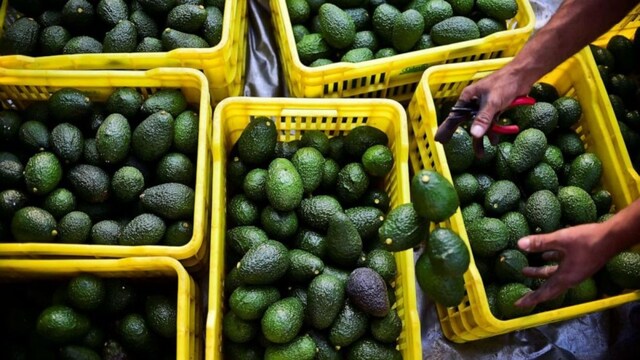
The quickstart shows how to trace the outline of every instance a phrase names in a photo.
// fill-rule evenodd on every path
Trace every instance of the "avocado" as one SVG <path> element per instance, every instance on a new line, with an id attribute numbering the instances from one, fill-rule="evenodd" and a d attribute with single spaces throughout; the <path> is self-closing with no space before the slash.
<path id="1" fill-rule="evenodd" d="M 93 113 L 93 106 L 92 102 L 86 94 L 79 90 L 71 88 L 63 88 L 53 93 L 48 100 L 49 111 L 53 118 L 59 122 L 67 122 L 79 124 L 85 121 Z"/>
<path id="2" fill-rule="evenodd" d="M 153 245 L 158 244 L 163 237 L 166 230 L 166 225 L 162 219 L 152 214 L 144 213 L 133 218 L 123 229 L 118 241 L 120 245 L 136 246 L 139 245 Z"/>
<path id="3" fill-rule="evenodd" d="M 458 127 L 448 142 L 444 146 L 445 153 L 447 158 L 447 162 L 452 173 L 462 173 L 473 164 L 475 157 L 472 145 L 472 139 L 468 132 L 463 127 Z"/>
<path id="4" fill-rule="evenodd" d="M 391 171 L 394 163 L 392 151 L 387 146 L 381 145 L 374 145 L 365 151 L 362 157 L 362 163 L 365 170 L 370 176 L 377 177 L 384 177 Z"/>
<path id="5" fill-rule="evenodd" d="M 174 133 L 173 146 L 179 151 L 185 154 L 193 154 L 197 153 L 198 145 L 199 123 L 199 115 L 192 111 L 184 111 L 174 119 Z"/>
<path id="6" fill-rule="evenodd" d="M 69 307 L 61 305 L 55 305 L 45 309 L 38 317 L 36 328 L 38 334 L 47 340 L 59 344 L 61 344 L 81 339 L 89 329 L 90 325 L 89 319 L 84 315 L 77 312 L 73 309 Z"/>
<path id="7" fill-rule="evenodd" d="M 567 161 L 573 159 L 579 155 L 583 154 L 585 151 L 584 145 L 578 134 L 572 131 L 565 131 L 556 133 L 554 140 L 554 145 L 558 147 L 561 151 L 565 160 Z"/>
<path id="8" fill-rule="evenodd" d="M 58 234 L 57 239 L 62 243 L 75 243 L 80 244 L 88 242 L 92 226 L 92 222 L 90 218 L 86 213 L 78 211 L 72 211 L 62 217 L 58 223 Z"/>
<path id="9" fill-rule="evenodd" d="M 480 192 L 480 186 L 478 181 L 475 176 L 469 173 L 463 173 L 453 177 L 453 184 L 461 204 L 466 204 L 473 201 L 479 196 Z"/>
<path id="10" fill-rule="evenodd" d="M 195 167 L 192 161 L 185 155 L 181 153 L 168 153 L 159 160 L 156 169 L 156 181 L 161 182 L 159 183 L 173 182 L 181 183 L 188 186 L 193 185 L 195 180 Z"/>
<path id="11" fill-rule="evenodd" d="M 65 45 L 63 49 L 62 53 L 66 55 L 80 54 L 101 53 L 103 52 L 103 47 L 102 43 L 91 37 L 87 36 L 77 36 L 70 39 Z"/>
<path id="12" fill-rule="evenodd" d="M 401 52 L 405 52 L 411 50 L 420 38 L 421 37 L 425 27 L 424 17 L 417 11 L 410 8 L 395 18 L 394 27 L 393 25 L 392 43 L 395 49 Z"/>
<path id="13" fill-rule="evenodd" d="M 414 7 L 424 18 L 425 26 L 424 30 L 428 33 L 434 25 L 444 20 L 453 16 L 453 11 L 452 4 L 446 1 L 442 0 L 435 0 L 431 1 L 416 1 Z"/>
<path id="14" fill-rule="evenodd" d="M 308 130 L 303 133 L 300 139 L 299 148 L 306 147 L 310 147 L 314 148 L 320 152 L 324 156 L 328 155 L 329 149 L 329 139 L 325 133 L 321 131 L 317 130 Z"/>
<path id="15" fill-rule="evenodd" d="M 138 2 L 145 11 L 148 11 L 157 15 L 166 15 L 176 4 L 177 0 L 137 0 Z"/>
<path id="16" fill-rule="evenodd" d="M 148 188 L 140 195 L 143 207 L 150 211 L 166 218 L 175 220 L 180 219 L 190 219 L 193 215 L 195 196 L 193 189 L 185 185 L 177 183 L 166 183 Z"/>
<path id="17" fill-rule="evenodd" d="M 276 210 L 270 206 L 265 206 L 260 213 L 260 224 L 270 237 L 277 240 L 284 241 L 293 237 L 298 229 L 299 222 L 296 214 L 294 211 L 282 212 Z"/>
<path id="18" fill-rule="evenodd" d="M 320 33 L 312 33 L 311 34 L 303 36 L 302 40 L 296 43 L 297 52 L 301 62 L 306 65 L 308 65 L 319 59 L 330 57 L 332 52 L 330 47 Z"/>
<path id="19" fill-rule="evenodd" d="M 378 341 L 384 343 L 395 343 L 400 335 L 403 328 L 402 321 L 399 316 L 396 309 L 391 309 L 387 316 L 380 318 L 372 318 L 370 328 L 372 337 Z"/>
<path id="20" fill-rule="evenodd" d="M 264 351 L 261 347 L 257 346 L 252 346 L 249 344 L 244 344 L 236 343 L 232 341 L 225 341 L 223 347 L 224 356 L 230 360 L 262 360 Z"/>
<path id="21" fill-rule="evenodd" d="M 10 143 L 18 139 L 19 130 L 22 120 L 19 113 L 14 111 L 8 110 L 10 111 L 4 110 L 6 111 L 0 111 L 0 140 L 6 143 Z M 30 111 L 26 109 L 25 113 L 29 119 Z M 37 121 L 40 123 L 43 121 Z"/>
<path id="22" fill-rule="evenodd" d="M 522 268 L 529 266 L 528 259 L 521 251 L 513 249 L 506 249 L 498 255 L 495 262 L 494 271 L 498 279 L 504 282 L 508 282 L 512 281 L 519 282 L 524 282 L 526 279 L 522 272 Z"/>
<path id="23" fill-rule="evenodd" d="M 320 29 L 323 37 L 327 42 L 328 44 L 337 49 L 344 49 L 350 47 L 355 38 L 356 29 L 355 24 L 350 16 L 340 8 L 330 3 L 325 3 L 319 8 L 318 13 L 320 24 Z"/>
<path id="24" fill-rule="evenodd" d="M 640 254 L 630 251 L 623 251 L 610 259 L 606 265 L 606 269 L 615 283 L 625 289 L 636 289 L 640 288 L 640 274 L 638 270 L 638 264 L 640 264 Z"/>
<path id="25" fill-rule="evenodd" d="M 530 195 L 526 202 L 526 211 L 525 215 L 528 221 L 530 226 L 534 233 L 548 233 L 556 230 L 560 227 L 561 213 L 561 207 L 560 203 L 554 194 L 547 190 L 541 190 Z"/>
<path id="26" fill-rule="evenodd" d="M 522 130 L 523 129 L 535 128 L 540 130 L 547 135 L 554 131 L 558 125 L 559 119 L 559 115 L 557 110 L 552 104 L 545 102 L 538 102 L 522 111 L 524 115 L 518 120 L 518 124 Z"/>
<path id="27" fill-rule="evenodd" d="M 4 55 L 24 55 L 31 56 L 35 55 L 38 45 L 38 41 L 41 31 L 41 27 L 35 19 L 28 17 L 22 17 L 6 28 L 0 44 L 0 52 Z"/>
<path id="28" fill-rule="evenodd" d="M 379 240 L 383 245 L 384 249 L 395 252 L 410 249 L 420 244 L 426 238 L 429 223 L 421 218 L 415 210 L 413 204 L 409 203 L 398 206 L 391 210 L 388 214 L 384 222 L 378 231 L 378 236 Z"/>
<path id="29" fill-rule="evenodd" d="M 359 234 L 362 239 L 368 239 L 377 235 L 379 229 L 382 225 L 384 220 L 384 213 L 375 207 L 367 206 L 361 206 L 348 209 L 344 212 L 355 226 Z"/>
<path id="30" fill-rule="evenodd" d="M 167 27 L 186 33 L 194 33 L 201 29 L 207 17 L 207 10 L 201 5 L 183 4 L 175 7 L 168 13 L 166 23 Z"/>
<path id="31" fill-rule="evenodd" d="M 145 42 L 145 40 L 148 42 L 147 38 L 151 38 L 157 40 L 160 36 L 160 30 L 157 24 L 154 19 L 145 12 L 141 10 L 136 10 L 138 11 L 133 11 L 129 17 L 129 21 L 131 21 L 136 27 L 136 32 L 138 37 L 138 41 Z"/>
<path id="32" fill-rule="evenodd" d="M 505 224 L 501 220 L 494 218 L 486 217 L 475 221 L 468 226 L 467 233 L 470 245 L 474 253 L 480 256 L 487 257 L 493 255 L 507 247 L 509 240 L 509 232 Z"/>
<path id="33" fill-rule="evenodd" d="M 350 131 L 344 138 L 344 152 L 353 159 L 360 161 L 366 150 L 375 145 L 381 145 L 388 146 L 388 137 L 385 132 L 375 127 L 367 125 L 359 126 Z M 341 160 L 333 158 L 340 163 Z"/>
<path id="34" fill-rule="evenodd" d="M 503 215 L 500 219 L 506 226 L 508 230 L 508 247 L 514 248 L 517 247 L 517 241 L 521 238 L 526 236 L 530 234 L 530 229 L 526 217 L 520 212 L 513 211 L 507 213 Z"/>
<path id="35" fill-rule="evenodd" d="M 193 234 L 193 226 L 192 222 L 186 221 L 177 221 L 168 226 L 163 239 L 161 243 L 164 245 L 173 246 L 182 246 L 187 244 L 191 241 Z"/>
<path id="36" fill-rule="evenodd" d="M 212 47 L 216 46 L 221 41 L 223 29 L 223 22 L 224 20 L 222 11 L 215 7 L 210 6 L 206 8 L 207 15 L 204 22 L 202 31 L 203 37 L 208 43 Z"/>
<path id="37" fill-rule="evenodd" d="M 342 62 L 355 63 L 373 60 L 374 58 L 373 52 L 368 48 L 360 48 L 356 49 L 350 50 L 341 57 L 340 61 Z"/>
<path id="38" fill-rule="evenodd" d="M 303 250 L 320 258 L 324 258 L 327 253 L 327 243 L 326 238 L 318 233 L 311 230 L 305 229 L 301 229 L 296 235 L 296 245 L 299 249 Z"/>
<path id="39" fill-rule="evenodd" d="M 262 331 L 266 339 L 271 342 L 277 344 L 284 344 L 293 340 L 298 334 L 302 327 L 304 319 L 304 308 L 300 300 L 294 297 L 289 297 L 277 301 L 269 306 L 261 319 Z"/>
<path id="40" fill-rule="evenodd" d="M 449 229 L 445 228 L 437 228 L 431 232 L 428 242 L 429 245 L 426 251 L 428 255 L 433 268 L 434 273 L 443 276 L 455 277 L 464 274 L 468 268 L 470 260 L 469 252 L 465 243 L 456 233 Z"/>
<path id="41" fill-rule="evenodd" d="M 575 125 L 582 116 L 582 111 L 581 106 L 578 100 L 574 98 L 570 97 L 562 97 L 554 101 L 553 105 L 556 109 L 558 114 L 558 126 L 561 128 L 568 129 Z"/>
<path id="42" fill-rule="evenodd" d="M 279 158 L 272 161 L 268 168 L 266 187 L 266 192 L 267 198 L 272 207 L 279 211 L 292 211 L 300 205 L 303 195 L 304 189 L 302 183 L 302 179 L 291 162 L 286 159 Z"/>
<path id="43" fill-rule="evenodd" d="M 284 142 L 278 141 L 277 140 L 274 152 L 274 158 L 284 158 L 290 160 L 298 149 L 300 148 L 300 140 L 295 140 L 291 141 Z"/>
<path id="44" fill-rule="evenodd" d="M 240 286 L 232 292 L 229 302 L 230 309 L 240 318 L 246 321 L 260 319 L 269 306 L 280 299 L 280 293 L 277 288 L 269 286 Z"/>
<path id="45" fill-rule="evenodd" d="M 175 298 L 172 299 L 163 295 L 149 295 L 146 299 L 144 307 L 145 307 L 145 317 L 150 328 L 156 333 L 166 338 L 171 339 L 176 337 L 177 317 L 177 306 Z"/>
<path id="46" fill-rule="evenodd" d="M 210 46 L 208 42 L 200 36 L 183 32 L 169 28 L 166 28 L 162 33 L 161 37 L 163 48 L 168 51 L 180 48 L 209 48 Z"/>
<path id="47" fill-rule="evenodd" d="M 46 56 L 55 55 L 59 55 L 63 54 L 64 48 L 67 43 L 71 38 L 71 34 L 67 30 L 61 26 L 57 25 L 54 25 L 49 27 L 44 28 L 41 33 L 39 39 L 39 50 L 42 55 Z"/>
<path id="48" fill-rule="evenodd" d="M 288 249 L 281 243 L 273 240 L 269 240 L 254 246 L 247 251 L 238 264 L 238 276 L 245 284 L 256 285 L 267 285 L 275 282 L 285 275 L 289 267 Z"/>
<path id="49" fill-rule="evenodd" d="M 510 168 L 517 173 L 522 173 L 534 167 L 537 163 L 541 161 L 544 155 L 547 144 L 547 140 L 545 134 L 538 129 L 530 128 L 519 133 L 515 140 L 507 161 Z"/>
<path id="50" fill-rule="evenodd" d="M 42 152 L 36 154 L 29 159 L 24 169 L 24 180 L 28 191 L 38 195 L 45 195 L 54 190 L 62 178 L 62 170 L 61 165 L 56 157 L 52 153 L 46 152 Z M 9 163 L 7 160 L 2 163 Z"/>
<path id="51" fill-rule="evenodd" d="M 121 232 L 121 226 L 117 222 L 109 220 L 104 220 L 94 224 L 91 230 L 90 239 L 91 244 L 109 245 L 117 245 Z"/>
<path id="52" fill-rule="evenodd" d="M 347 301 L 329 330 L 329 342 L 337 348 L 345 347 L 348 346 L 363 336 L 368 331 L 369 322 L 368 315 L 353 305 L 348 301 Z"/>
<path id="53" fill-rule="evenodd" d="M 599 216 L 603 215 L 609 212 L 611 208 L 612 204 L 612 197 L 611 193 L 604 189 L 600 189 L 592 194 L 591 196 L 596 206 L 597 212 Z"/>
<path id="54" fill-rule="evenodd" d="M 107 164 L 114 164 L 122 162 L 128 156 L 132 135 L 128 120 L 123 116 L 117 113 L 113 113 L 107 117 L 97 130 L 96 137 L 96 148 L 102 160 Z"/>
<path id="55" fill-rule="evenodd" d="M 370 180 L 361 163 L 351 163 L 346 165 L 339 171 L 336 186 L 336 191 L 339 198 L 345 203 L 355 203 L 366 191 L 369 186 Z"/>
<path id="56" fill-rule="evenodd" d="M 295 282 L 307 283 L 316 276 L 320 274 L 324 269 L 324 262 L 318 257 L 308 252 L 298 249 L 291 249 L 289 253 L 290 266 L 288 272 L 288 278 Z"/>
<path id="57" fill-rule="evenodd" d="M 477 0 L 476 3 L 477 8 L 485 14 L 490 17 L 499 20 L 507 20 L 513 18 L 517 14 L 518 8 L 518 3 L 514 0 Z"/>
<path id="58" fill-rule="evenodd" d="M 68 171 L 66 175 L 69 182 L 74 190 L 76 195 L 81 199 L 90 203 L 101 203 L 107 200 L 109 196 L 110 179 L 107 173 L 99 167 L 91 165 L 81 164 L 75 166 Z"/>
<path id="59" fill-rule="evenodd" d="M 352 360 L 398 360 L 402 359 L 402 355 L 395 347 L 384 345 L 374 340 L 365 338 L 359 340 L 349 347 L 347 354 L 347 359 Z"/>
<path id="60" fill-rule="evenodd" d="M 336 187 L 338 176 L 340 169 L 340 165 L 334 160 L 329 158 L 325 160 L 322 171 L 322 178 L 320 186 L 321 189 L 326 190 L 334 189 Z"/>
<path id="61" fill-rule="evenodd" d="M 549 190 L 554 193 L 557 193 L 559 185 L 558 176 L 552 167 L 544 162 L 542 162 L 537 165 L 526 175 L 525 182 L 525 186 L 528 192 L 532 193 L 541 190 Z"/>
<path id="62" fill-rule="evenodd" d="M 497 301 L 497 305 L 500 313 L 504 319 L 509 319 L 524 316 L 529 314 L 533 311 L 533 307 L 520 307 L 513 305 L 517 300 L 529 292 L 531 292 L 531 289 L 520 283 L 510 283 L 501 287 L 498 292 Z"/>
<path id="63" fill-rule="evenodd" d="M 566 186 L 558 191 L 558 200 L 560 204 L 563 218 L 566 222 L 573 225 L 596 222 L 597 218 L 597 210 L 594 202 L 586 191 L 576 186 Z"/>
<path id="64" fill-rule="evenodd" d="M 637 56 L 635 51 L 633 42 L 625 36 L 619 35 L 615 35 L 610 38 L 606 48 L 612 54 L 615 59 L 615 69 L 621 73 L 628 73 L 634 70 L 637 65 Z"/>
<path id="65" fill-rule="evenodd" d="M 237 143 L 239 158 L 245 163 L 255 165 L 264 165 L 273 159 L 277 137 L 277 130 L 275 124 L 271 119 L 264 117 L 259 117 L 252 120 L 243 131 Z"/>
<path id="66" fill-rule="evenodd" d="M 305 194 L 310 194 L 318 188 L 322 180 L 322 177 L 325 159 L 319 151 L 311 147 L 301 147 L 292 157 L 291 162 L 300 176 L 301 177 L 303 189 Z"/>
<path id="67" fill-rule="evenodd" d="M 28 151 L 36 152 L 49 149 L 51 145 L 51 136 L 47 128 L 43 123 L 35 121 L 26 121 L 20 125 L 18 132 L 18 136 L 22 144 Z"/>
<path id="68" fill-rule="evenodd" d="M 226 231 L 226 240 L 230 247 L 240 255 L 244 255 L 249 249 L 268 240 L 267 234 L 261 229 L 254 226 L 238 226 Z"/>
<path id="69" fill-rule="evenodd" d="M 147 320 L 140 313 L 131 313 L 127 315 L 118 323 L 116 331 L 123 343 L 127 349 L 137 353 L 146 353 L 152 356 L 153 353 L 158 351 L 160 347 L 160 338 L 151 329 Z"/>
<path id="70" fill-rule="evenodd" d="M 480 34 L 477 24 L 471 19 L 461 16 L 453 16 L 436 24 L 431 28 L 430 35 L 435 44 L 442 45 L 446 45 L 479 38 Z"/>
<path id="71" fill-rule="evenodd" d="M 26 206 L 28 201 L 27 196 L 20 191 L 12 189 L 7 190 L 0 191 L 0 216 L 4 219 L 8 219 L 12 218 L 16 211 Z M 51 209 L 47 209 L 47 202 L 46 199 L 43 205 L 43 209 L 51 213 Z M 53 194 L 55 194 L 57 190 L 49 194 L 48 198 Z M 63 188 L 58 190 L 64 190 Z"/>
<path id="72" fill-rule="evenodd" d="M 533 85 L 529 93 L 529 96 L 533 97 L 537 102 L 541 102 L 552 103 L 559 98 L 558 90 L 551 84 L 543 82 L 538 82 Z"/>
<path id="73" fill-rule="evenodd" d="M 96 11 L 94 6 L 88 0 L 69 0 L 62 9 L 62 18 L 64 25 L 78 32 L 85 32 L 95 25 L 95 20 Z"/>
<path id="74" fill-rule="evenodd" d="M 462 215 L 465 226 L 469 226 L 473 222 L 485 216 L 485 211 L 483 206 L 475 202 L 468 205 L 461 210 Z"/>
<path id="75" fill-rule="evenodd" d="M 306 317 L 309 324 L 319 330 L 327 329 L 331 326 L 344 305 L 345 299 L 345 284 L 335 277 L 327 274 L 320 274 L 310 282 L 307 292 L 308 303 L 306 309 Z"/>
<path id="76" fill-rule="evenodd" d="M 222 326 L 222 330 L 224 337 L 236 343 L 245 343 L 254 339 L 259 329 L 259 323 L 247 321 L 240 319 L 234 312 L 229 312 L 224 315 Z"/>
<path id="77" fill-rule="evenodd" d="M 416 173 L 412 179 L 410 188 L 412 201 L 416 212 L 427 221 L 436 222 L 440 222 L 445 220 L 454 214 L 459 205 L 459 199 L 454 187 L 447 179 L 435 171 L 423 169 Z"/>
<path id="78" fill-rule="evenodd" d="M 127 20 L 129 14 L 129 10 L 125 1 L 121 0 L 100 0 L 97 6 L 96 12 L 101 21 L 107 25 L 113 27 L 117 25 L 120 21 Z"/>
<path id="79" fill-rule="evenodd" d="M 16 211 L 11 221 L 11 232 L 14 238 L 18 242 L 53 242 L 58 233 L 56 229 L 57 224 L 55 218 L 48 212 L 39 208 L 27 206 Z"/>
<path id="80" fill-rule="evenodd" d="M 602 173 L 602 163 L 598 156 L 592 153 L 586 153 L 576 157 L 571 164 L 567 180 L 567 185 L 579 187 L 588 192 L 590 192 L 600 181 Z"/>
<path id="81" fill-rule="evenodd" d="M 144 189 L 145 181 L 142 173 L 137 169 L 131 166 L 124 166 L 115 172 L 111 180 L 111 189 L 115 197 L 122 202 L 129 202 L 136 199 Z"/>
<path id="82" fill-rule="evenodd" d="M 314 330 L 310 330 L 308 334 L 316 344 L 316 359 L 327 360 L 339 360 L 344 358 L 339 351 L 329 342 L 328 337 L 324 333 Z"/>
<path id="83" fill-rule="evenodd" d="M 286 344 L 276 345 L 271 345 L 267 346 L 264 357 L 265 360 L 314 360 L 316 353 L 316 345 L 312 338 L 308 335 L 303 335 Z"/>
<path id="84" fill-rule="evenodd" d="M 507 30 L 505 22 L 503 21 L 496 20 L 492 18 L 482 18 L 476 22 L 480 33 L 480 37 L 484 37 L 492 34 L 498 32 Z"/>
<path id="85" fill-rule="evenodd" d="M 131 150 L 135 156 L 144 161 L 151 161 L 156 160 L 163 156 L 170 148 L 173 140 L 173 128 L 174 122 L 172 114 L 162 110 L 150 115 L 135 128 L 131 136 Z"/>
<path id="86" fill-rule="evenodd" d="M 134 52 L 137 46 L 137 29 L 134 23 L 127 20 L 123 20 L 113 27 L 110 31 L 106 32 L 103 42 L 103 52 L 108 53 L 130 53 Z"/>
<path id="87" fill-rule="evenodd" d="M 396 18 L 400 16 L 401 12 L 395 7 L 389 4 L 384 3 L 375 8 L 372 17 L 372 22 L 373 28 L 378 35 L 384 40 L 389 43 L 391 43 L 393 39 L 393 30 L 396 20 Z"/>
<path id="88" fill-rule="evenodd" d="M 376 272 L 369 268 L 357 268 L 351 272 L 346 285 L 346 292 L 350 300 L 357 308 L 370 315 L 377 317 L 383 317 L 387 315 L 390 309 L 389 299 L 388 298 L 386 285 L 383 278 Z"/>
<path id="89" fill-rule="evenodd" d="M 498 180 L 491 185 L 486 192 L 484 205 L 486 210 L 495 214 L 500 215 L 512 210 L 516 208 L 520 199 L 520 191 L 514 183 L 508 180 Z"/>

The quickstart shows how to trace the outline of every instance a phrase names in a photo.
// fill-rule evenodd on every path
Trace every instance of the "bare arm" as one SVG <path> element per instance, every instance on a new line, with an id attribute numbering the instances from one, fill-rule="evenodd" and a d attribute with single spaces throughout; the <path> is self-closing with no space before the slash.
<path id="1" fill-rule="evenodd" d="M 640 242 L 640 200 L 637 200 L 628 207 L 620 211 L 609 220 L 603 223 L 582 225 L 564 229 L 548 234 L 525 237 L 517 243 L 520 248 L 528 252 L 542 252 L 545 259 L 559 262 L 559 265 L 534 268 L 526 268 L 522 271 L 526 276 L 548 278 L 540 288 L 526 295 L 515 304 L 519 306 L 531 306 L 557 297 L 564 291 L 596 273 L 601 268 L 616 254 Z"/>
<path id="2" fill-rule="evenodd" d="M 460 96 L 460 100 L 469 101 L 473 98 L 480 98 L 481 109 L 471 129 L 472 136 L 479 138 L 486 132 L 494 116 L 509 105 L 517 96 L 526 95 L 533 83 L 568 58 L 587 45 L 622 19 L 639 0 L 565 0 L 548 23 L 533 36 L 514 60 L 502 69 L 473 85 L 466 88 Z"/>

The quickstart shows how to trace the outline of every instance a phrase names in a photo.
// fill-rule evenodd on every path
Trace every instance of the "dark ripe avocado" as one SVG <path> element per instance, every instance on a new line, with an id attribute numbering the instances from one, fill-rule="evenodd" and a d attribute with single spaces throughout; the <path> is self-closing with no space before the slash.
<path id="1" fill-rule="evenodd" d="M 366 313 L 378 317 L 383 317 L 387 315 L 390 309 L 390 305 L 388 299 L 386 285 L 382 277 L 376 272 L 369 268 L 357 268 L 351 273 L 347 282 L 346 291 L 349 298 L 356 306 Z"/>

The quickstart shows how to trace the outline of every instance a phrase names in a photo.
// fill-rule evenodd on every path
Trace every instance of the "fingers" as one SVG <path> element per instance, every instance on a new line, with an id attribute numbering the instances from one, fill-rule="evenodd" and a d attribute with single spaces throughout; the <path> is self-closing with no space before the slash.
<path id="1" fill-rule="evenodd" d="M 545 265 L 547 266 L 535 267 L 526 267 L 522 269 L 522 274 L 528 277 L 539 278 L 546 279 L 553 275 L 558 269 L 558 265 Z"/>
<path id="2" fill-rule="evenodd" d="M 546 261 L 560 261 L 562 257 L 560 252 L 555 250 L 550 250 L 552 251 L 547 251 L 542 254 L 542 259 Z"/>
<path id="3" fill-rule="evenodd" d="M 527 252 L 541 252 L 555 250 L 562 250 L 558 248 L 558 241 L 557 239 L 558 235 L 554 233 L 549 234 L 528 236 L 520 239 L 518 242 L 518 247 L 523 250 Z"/>
<path id="4" fill-rule="evenodd" d="M 539 288 L 535 291 L 530 292 L 525 295 L 521 298 L 515 302 L 515 305 L 521 307 L 532 307 L 538 304 L 555 298 L 568 288 L 560 281 L 558 277 L 551 277 Z"/>

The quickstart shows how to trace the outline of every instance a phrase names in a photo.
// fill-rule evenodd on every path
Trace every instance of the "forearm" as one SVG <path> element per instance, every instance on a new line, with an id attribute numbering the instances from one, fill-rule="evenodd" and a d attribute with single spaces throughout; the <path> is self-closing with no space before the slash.
<path id="1" fill-rule="evenodd" d="M 639 0 L 565 0 L 558 9 L 556 13 L 543 28 L 538 31 L 528 42 L 523 49 L 504 70 L 518 74 L 523 83 L 531 85 L 541 77 L 594 40 L 618 22 L 637 4 Z"/>
<path id="2" fill-rule="evenodd" d="M 630 247 L 640 242 L 640 199 L 635 201 L 630 205 L 616 214 L 609 220 L 602 224 L 606 228 L 605 239 L 610 248 L 609 248 L 613 255 Z"/>

